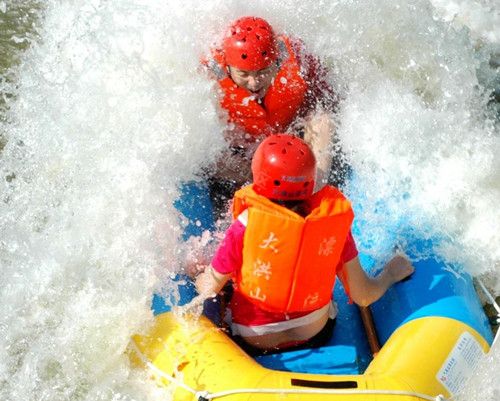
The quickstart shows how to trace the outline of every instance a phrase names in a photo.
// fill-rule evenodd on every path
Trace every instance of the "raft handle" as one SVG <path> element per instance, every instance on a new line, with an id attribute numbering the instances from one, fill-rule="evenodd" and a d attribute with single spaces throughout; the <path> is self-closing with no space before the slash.
<path id="1" fill-rule="evenodd" d="M 292 378 L 291 383 L 292 386 L 297 386 L 314 388 L 337 389 L 347 389 L 358 388 L 358 385 L 356 381 L 321 381 L 300 379 L 296 379 Z"/>

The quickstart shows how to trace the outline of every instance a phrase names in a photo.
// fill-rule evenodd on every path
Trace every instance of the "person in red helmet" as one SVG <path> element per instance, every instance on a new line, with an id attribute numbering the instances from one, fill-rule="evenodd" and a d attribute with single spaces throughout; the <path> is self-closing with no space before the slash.
<path id="1" fill-rule="evenodd" d="M 298 137 L 286 134 L 270 135 L 257 148 L 252 161 L 253 184 L 244 187 L 236 192 L 233 202 L 233 220 L 211 263 L 195 280 L 199 295 L 190 306 L 216 295 L 230 279 L 234 290 L 229 306 L 232 315 L 231 330 L 247 351 L 254 354 L 276 350 L 319 346 L 330 338 L 336 314 L 335 305 L 332 301 L 332 292 L 337 276 L 341 279 L 347 292 L 353 301 L 362 306 L 368 305 L 380 298 L 390 286 L 413 273 L 413 268 L 405 257 L 395 256 L 376 278 L 368 277 L 360 265 L 355 244 L 351 231 L 351 225 L 354 215 L 349 201 L 337 188 L 327 185 L 318 192 L 313 192 L 316 174 L 316 158 L 309 145 Z"/>
<path id="2" fill-rule="evenodd" d="M 335 96 L 326 79 L 327 73 L 316 58 L 304 52 L 302 44 L 299 40 L 276 34 L 268 22 L 259 17 L 242 17 L 232 23 L 224 36 L 221 44 L 214 49 L 212 55 L 205 63 L 208 69 L 218 82 L 221 94 L 221 106 L 227 113 L 228 127 L 224 133 L 230 148 L 221 157 L 211 178 L 212 192 L 225 192 L 225 195 L 231 197 L 237 187 L 250 180 L 250 162 L 253 152 L 260 141 L 271 134 L 293 129 L 311 145 L 319 161 L 320 176 L 326 177 L 330 169 L 332 139 L 334 131 L 332 116 L 336 106 Z M 336 172 L 341 175 L 342 166 L 336 165 Z"/>

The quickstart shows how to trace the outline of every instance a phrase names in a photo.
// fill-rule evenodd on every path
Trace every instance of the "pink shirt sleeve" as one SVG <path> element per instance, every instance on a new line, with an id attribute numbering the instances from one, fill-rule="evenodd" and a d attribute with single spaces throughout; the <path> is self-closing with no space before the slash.
<path id="1" fill-rule="evenodd" d="M 349 233 L 345 243 L 338 266 L 337 265 L 336 273 L 343 285 L 345 291 L 348 296 L 349 303 L 353 303 L 350 294 L 350 290 L 348 282 L 348 275 L 346 270 L 344 270 L 344 264 L 352 260 L 358 255 L 358 251 L 351 231 Z"/>
<path id="2" fill-rule="evenodd" d="M 348 262 L 355 258 L 358 254 L 358 252 L 351 230 L 348 234 L 343 250 L 341 255 L 340 262 L 343 266 L 343 264 Z"/>
<path id="3" fill-rule="evenodd" d="M 244 238 L 245 227 L 239 220 L 235 220 L 228 229 L 222 242 L 219 246 L 212 261 L 212 265 L 215 270 L 216 271 L 221 274 L 230 274 L 241 268 L 242 264 L 243 236 Z"/>

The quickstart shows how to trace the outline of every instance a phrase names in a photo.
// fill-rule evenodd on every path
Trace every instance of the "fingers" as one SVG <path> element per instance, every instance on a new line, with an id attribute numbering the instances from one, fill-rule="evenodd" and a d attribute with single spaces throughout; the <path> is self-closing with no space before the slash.
<path id="1" fill-rule="evenodd" d="M 191 278 L 195 278 L 205 270 L 207 266 L 206 264 L 190 263 L 184 267 L 184 271 L 186 275 L 187 275 Z"/>

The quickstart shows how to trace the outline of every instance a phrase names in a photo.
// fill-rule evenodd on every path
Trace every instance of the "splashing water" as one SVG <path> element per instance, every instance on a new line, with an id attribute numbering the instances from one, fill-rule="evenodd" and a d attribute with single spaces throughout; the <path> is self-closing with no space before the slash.
<path id="1" fill-rule="evenodd" d="M 145 331 L 153 318 L 149 308 L 151 296 L 168 274 L 182 264 L 183 247 L 179 242 L 179 216 L 172 206 L 180 181 L 193 179 L 199 168 L 214 160 L 224 143 L 215 87 L 199 70 L 199 59 L 217 39 L 228 20 L 247 14 L 264 16 L 279 30 L 298 37 L 332 69 L 331 82 L 343 100 L 337 120 L 340 139 L 365 191 L 367 206 L 385 197 L 392 221 L 404 216 L 417 226 L 450 239 L 440 251 L 451 260 L 459 260 L 473 275 L 487 275 L 489 288 L 500 294 L 500 284 L 494 280 L 500 271 L 500 238 L 496 228 L 500 219 L 497 201 L 500 197 L 500 132 L 494 105 L 488 104 L 488 97 L 498 83 L 498 75 L 488 58 L 500 48 L 499 7 L 493 2 L 412 1 L 298 2 L 220 0 L 176 2 L 129 0 L 117 2 L 93 1 L 26 3 L 37 14 L 36 37 L 25 33 L 32 46 L 23 53 L 13 82 L 0 81 L 9 107 L 1 131 L 5 144 L 0 156 L 2 178 L 0 253 L 2 272 L 0 295 L 0 398 L 7 400 L 121 400 L 166 399 L 145 374 L 132 369 L 124 352 L 132 333 Z M 496 346 L 473 379 L 463 399 L 497 400 L 500 386 L 491 383 L 500 368 L 500 350 Z M 14 5 L 0 1 L 0 19 L 14 10 Z M 370 219 L 368 206 L 361 217 Z M 18 33 L 11 41 L 24 38 Z"/>

